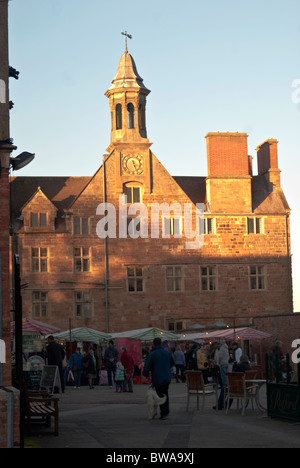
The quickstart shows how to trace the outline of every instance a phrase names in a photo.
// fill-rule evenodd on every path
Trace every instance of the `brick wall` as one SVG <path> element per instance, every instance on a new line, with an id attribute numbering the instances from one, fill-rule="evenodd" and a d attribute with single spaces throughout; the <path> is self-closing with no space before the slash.
<path id="1" fill-rule="evenodd" d="M 213 213 L 216 232 L 205 236 L 205 242 L 201 250 L 186 250 L 186 239 L 144 239 L 108 239 L 109 271 L 109 331 L 114 332 L 151 326 L 165 328 L 171 318 L 183 321 L 187 327 L 199 322 L 208 326 L 215 322 L 217 317 L 237 317 L 237 325 L 249 324 L 252 316 L 270 314 L 284 314 L 289 312 L 289 271 L 287 263 L 286 238 L 286 219 L 284 215 L 271 214 L 264 217 L 265 234 L 247 234 L 247 215 L 252 213 L 246 194 L 248 190 L 248 179 L 240 178 L 240 194 L 244 189 L 249 210 L 243 214 Z M 103 201 L 103 169 L 100 169 L 67 214 L 65 232 L 29 232 L 18 233 L 22 270 L 22 283 L 28 283 L 28 289 L 22 291 L 24 315 L 32 316 L 32 295 L 34 290 L 48 291 L 48 316 L 40 319 L 58 326 L 63 330 L 68 329 L 70 317 L 73 327 L 87 326 L 105 331 L 105 293 L 103 285 L 105 277 L 104 241 L 96 236 L 96 227 L 100 217 L 96 215 L 97 205 Z M 176 201 L 182 205 L 191 201 L 153 154 L 152 157 L 152 190 L 143 192 L 143 203 L 149 207 L 152 202 L 170 204 Z M 107 161 L 107 185 L 108 201 L 117 207 L 122 187 L 122 179 L 118 176 L 120 169 L 120 153 Z M 31 266 L 31 251 L 32 247 L 47 247 L 49 251 L 49 271 L 45 273 L 33 273 Z M 91 318 L 76 317 L 74 295 L 76 291 L 89 291 L 92 296 L 93 306 Z M 91 271 L 79 273 L 74 272 L 73 250 L 76 246 L 90 248 L 91 256 Z M 171 265 L 182 265 L 182 291 L 166 292 L 166 268 Z M 128 292 L 127 277 L 127 266 L 140 266 L 143 270 L 144 292 Z M 213 266 L 216 272 L 216 290 L 204 292 L 201 288 L 200 266 Z M 263 265 L 265 269 L 265 290 L 250 290 L 250 265 Z M 72 236 L 72 215 L 76 217 L 89 217 L 91 230 L 89 236 Z M 232 210 L 242 211 L 236 207 L 234 195 Z M 162 222 L 160 218 L 160 234 L 162 229 Z M 40 208 L 43 212 L 43 203 Z"/>
<path id="2" fill-rule="evenodd" d="M 11 394 L 7 391 L 0 389 L 0 448 L 7 448 L 7 435 L 8 425 L 7 420 L 8 402 Z M 12 423 L 13 429 L 13 447 L 18 449 L 20 442 L 20 435 L 19 431 L 20 423 L 20 419 L 19 392 L 14 388 L 10 387 L 6 389 L 13 393 L 13 419 Z"/>
<path id="3" fill-rule="evenodd" d="M 237 133 L 208 133 L 206 137 L 207 143 L 207 154 L 208 176 L 221 176 L 238 176 L 249 175 L 249 164 L 247 142 L 247 134 Z"/>
<path id="4" fill-rule="evenodd" d="M 2 328 L 3 337 L 2 338 L 7 344 L 6 349 L 7 363 L 3 365 L 4 381 L 4 385 L 7 386 L 11 385 L 10 347 L 10 297 L 9 290 L 10 292 L 9 275 L 9 186 L 8 169 L 2 168 L 0 179 L 0 227 L 1 225 L 0 234 L 0 249 L 2 257 L 2 311 L 3 315 Z"/>

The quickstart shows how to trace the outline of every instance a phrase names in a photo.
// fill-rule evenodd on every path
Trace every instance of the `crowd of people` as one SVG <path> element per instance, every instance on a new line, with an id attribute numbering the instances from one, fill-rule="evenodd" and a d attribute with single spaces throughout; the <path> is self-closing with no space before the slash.
<path id="1" fill-rule="evenodd" d="M 112 339 L 109 343 L 103 354 L 99 359 L 96 346 L 90 345 L 85 351 L 78 346 L 68 361 L 65 349 L 61 344 L 56 342 L 53 336 L 49 336 L 47 345 L 44 351 L 40 353 L 33 353 L 32 358 L 38 359 L 39 368 L 34 367 L 34 370 L 41 370 L 44 365 L 53 366 L 57 366 L 59 373 L 62 393 L 64 393 L 66 385 L 70 384 L 76 389 L 80 388 L 83 380 L 87 380 L 89 388 L 93 389 L 96 382 L 98 383 L 101 374 L 105 374 L 107 378 L 106 382 L 111 389 L 116 384 L 116 392 L 133 392 L 134 361 L 132 357 L 128 352 L 126 348 L 122 346 L 120 354 Z M 27 362 L 30 369 L 30 357 Z"/>
<path id="2" fill-rule="evenodd" d="M 234 342 L 229 348 L 225 341 L 221 341 L 206 345 L 195 342 L 191 344 L 187 344 L 183 347 L 178 345 L 172 351 L 174 361 L 176 382 L 186 382 L 185 373 L 186 370 L 201 370 L 204 378 L 204 382 L 206 385 L 210 381 L 222 383 L 222 375 L 225 369 L 224 365 L 228 366 L 226 372 L 233 371 L 236 364 L 239 363 L 242 355 L 242 350 L 237 342 Z"/>
<path id="3" fill-rule="evenodd" d="M 169 386 L 173 377 L 176 383 L 186 382 L 186 370 L 194 370 L 202 372 L 204 383 L 216 382 L 221 390 L 219 395 L 218 406 L 213 408 L 220 410 L 224 408 L 226 385 L 228 372 L 244 372 L 251 369 L 248 356 L 244 355 L 240 346 L 236 341 L 229 347 L 225 340 L 208 345 L 195 342 L 184 344 L 177 344 L 175 348 L 170 350 L 167 342 L 162 342 L 160 338 L 156 338 L 153 342 L 151 349 L 142 350 L 145 362 L 143 370 L 143 377 L 148 378 L 160 397 L 167 396 L 166 402 L 160 407 L 161 413 L 161 419 L 167 419 L 169 412 Z M 87 353 L 83 353 L 79 346 L 71 356 L 67 367 L 68 373 L 72 375 L 72 385 L 76 388 L 80 388 L 83 373 L 88 381 L 89 388 L 93 389 L 96 381 L 104 370 L 107 376 L 107 385 L 111 388 L 115 387 L 116 393 L 133 392 L 133 378 L 136 366 L 132 357 L 125 347 L 122 347 L 120 353 L 111 339 L 100 361 L 94 348 L 90 347 Z M 48 345 L 46 351 L 46 364 L 58 366 L 63 392 L 66 384 L 65 361 L 66 357 L 64 348 L 50 336 L 48 340 Z M 283 356 L 279 342 L 272 348 L 273 361 L 281 361 Z"/>

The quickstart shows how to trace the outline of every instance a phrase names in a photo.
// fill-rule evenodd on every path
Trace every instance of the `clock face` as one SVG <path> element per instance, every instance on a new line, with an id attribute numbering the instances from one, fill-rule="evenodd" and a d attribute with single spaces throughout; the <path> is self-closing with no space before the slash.
<path id="1" fill-rule="evenodd" d="M 131 154 L 129 155 L 124 155 L 122 161 L 122 165 L 123 173 L 133 175 L 140 175 L 143 173 L 144 169 L 143 163 L 143 159 L 142 155 L 135 155 Z"/>

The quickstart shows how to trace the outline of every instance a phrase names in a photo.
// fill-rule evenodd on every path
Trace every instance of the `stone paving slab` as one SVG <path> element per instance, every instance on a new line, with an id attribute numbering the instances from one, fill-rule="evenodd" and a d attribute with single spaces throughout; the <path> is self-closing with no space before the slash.
<path id="1" fill-rule="evenodd" d="M 79 389 L 67 388 L 65 394 L 60 397 L 60 437 L 50 436 L 30 436 L 41 448 L 85 448 L 126 449 L 130 448 L 167 449 L 182 449 L 217 448 L 221 447 L 236 448 L 259 447 L 270 448 L 275 447 L 300 448 L 300 425 L 286 421 L 275 420 L 267 417 L 266 413 L 259 413 L 249 405 L 243 418 L 235 403 L 226 416 L 225 411 L 217 412 L 211 408 L 215 403 L 214 395 L 208 396 L 204 414 L 196 410 L 196 400 L 191 398 L 190 411 L 186 412 L 186 385 L 173 383 L 170 387 L 170 416 L 165 422 L 157 419 L 151 421 L 147 420 L 147 410 L 145 400 L 147 385 L 134 385 L 134 393 L 117 394 L 107 387 L 97 387 L 92 390 L 86 387 Z M 266 405 L 264 391 L 260 400 Z"/>

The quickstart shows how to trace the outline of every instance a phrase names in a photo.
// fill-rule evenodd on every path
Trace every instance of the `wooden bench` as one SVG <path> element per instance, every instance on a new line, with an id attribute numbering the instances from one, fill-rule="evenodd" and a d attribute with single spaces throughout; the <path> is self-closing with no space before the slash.
<path id="1" fill-rule="evenodd" d="M 59 399 L 51 397 L 45 392 L 34 392 L 30 393 L 27 388 L 27 386 L 25 383 L 24 389 L 25 411 L 25 416 L 27 420 L 27 426 L 29 434 L 32 434 L 31 427 L 33 422 L 37 420 L 41 421 L 45 423 L 47 428 L 51 426 L 51 417 L 55 418 L 54 419 L 54 431 L 50 433 L 58 437 L 59 433 L 59 410 L 58 405 Z M 42 431 L 40 434 L 49 434 L 49 432 Z"/>

